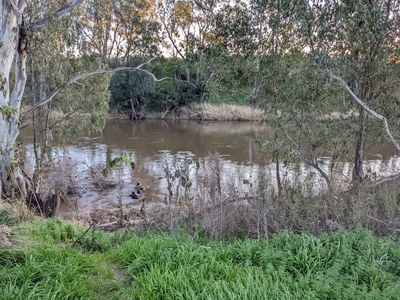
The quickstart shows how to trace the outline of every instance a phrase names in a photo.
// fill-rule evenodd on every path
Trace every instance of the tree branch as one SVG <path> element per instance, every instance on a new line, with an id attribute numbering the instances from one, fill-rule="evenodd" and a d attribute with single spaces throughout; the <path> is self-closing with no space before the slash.
<path id="1" fill-rule="evenodd" d="M 162 18 L 160 18 L 160 21 L 164 27 L 169 39 L 172 44 L 174 48 L 182 59 L 185 60 L 185 57 L 180 50 L 176 44 L 173 38 L 172 34 L 169 30 L 166 24 Z"/>
<path id="2" fill-rule="evenodd" d="M 382 121 L 384 126 L 384 128 L 391 142 L 399 152 L 400 150 L 400 145 L 396 140 L 389 126 L 389 124 L 386 118 L 372 109 L 361 99 L 357 96 L 343 79 L 335 75 L 331 74 L 330 73 L 330 77 L 338 81 L 341 86 L 350 94 L 355 102 L 360 106 L 368 113 L 375 118 Z"/>
<path id="3" fill-rule="evenodd" d="M 170 77 L 164 77 L 160 79 L 157 78 L 154 74 L 147 70 L 145 69 L 141 69 L 141 68 L 136 71 L 140 71 L 143 72 L 147 74 L 156 82 L 160 82 L 166 80 L 174 80 L 180 82 L 186 83 L 194 87 L 194 88 L 198 88 L 198 86 L 191 82 L 187 80 L 181 80 L 176 78 Z"/>
<path id="4" fill-rule="evenodd" d="M 305 156 L 300 147 L 291 137 L 277 119 L 275 119 L 275 121 L 285 135 L 287 139 L 292 145 L 300 158 L 302 160 L 308 165 L 312 167 L 317 170 L 322 177 L 323 177 L 327 184 L 329 189 L 331 189 L 331 182 L 329 177 L 326 172 L 321 169 L 318 164 L 318 163 L 313 161 Z"/>
<path id="5" fill-rule="evenodd" d="M 212 16 L 215 16 L 213 9 L 214 5 L 214 1 L 212 1 L 210 5 L 208 6 L 210 7 L 206 7 L 207 4 L 202 3 L 200 0 L 194 0 L 194 3 L 197 4 L 197 5 L 201 10 L 206 11 L 212 14 Z"/>
<path id="6" fill-rule="evenodd" d="M 20 15 L 23 14 L 23 9 L 22 9 L 17 6 L 18 5 L 14 3 L 13 0 L 8 0 L 8 2 L 16 15 Z"/>
<path id="7" fill-rule="evenodd" d="M 172 77 L 165 77 L 158 79 L 154 74 L 147 70 L 142 68 L 146 65 L 150 64 L 156 57 L 154 57 L 149 60 L 135 67 L 121 67 L 105 69 L 101 69 L 93 71 L 80 74 L 72 78 L 67 82 L 65 86 L 67 86 L 78 83 L 82 80 L 96 75 L 113 73 L 123 71 L 139 71 L 143 72 L 152 77 L 155 82 L 160 82 L 166 80 L 174 80 L 187 83 L 192 85 L 197 88 L 197 86 L 192 83 L 188 81 L 179 80 Z M 30 114 L 37 109 L 42 106 L 52 101 L 59 93 L 61 89 L 57 89 L 52 92 L 48 98 L 34 105 L 27 111 L 25 113 L 22 118 L 22 121 L 25 121 Z"/>
<path id="8" fill-rule="evenodd" d="M 30 24 L 28 27 L 30 31 L 34 32 L 36 31 L 40 31 L 48 27 L 52 20 L 61 18 L 68 14 L 77 6 L 81 4 L 84 0 L 70 0 L 70 1 L 53 14 L 38 21 Z M 13 0 L 8 0 L 11 1 Z"/>

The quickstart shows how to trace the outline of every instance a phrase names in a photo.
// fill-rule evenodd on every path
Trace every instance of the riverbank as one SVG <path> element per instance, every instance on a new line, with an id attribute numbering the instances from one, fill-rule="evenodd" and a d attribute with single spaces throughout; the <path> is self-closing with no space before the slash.
<path id="1" fill-rule="evenodd" d="M 182 233 L 137 235 L 134 230 L 107 233 L 55 219 L 19 222 L 10 217 L 5 219 L 3 211 L 0 228 L 8 237 L 8 244 L 0 244 L 0 287 L 3 299 L 367 299 L 396 299 L 400 291 L 400 241 L 391 237 L 379 238 L 365 231 L 345 232 L 315 236 L 304 234 L 281 233 L 262 240 L 239 240 L 231 242 L 220 242 L 210 241 L 200 233 L 192 237 Z"/>
<path id="2" fill-rule="evenodd" d="M 134 119 L 172 119 L 191 120 L 214 121 L 262 121 L 265 117 L 265 112 L 261 109 L 243 105 L 227 104 L 217 104 L 205 103 L 203 104 L 195 104 L 190 106 L 186 106 L 170 110 L 166 110 L 162 112 L 147 111 L 143 111 L 134 116 Z M 109 118 L 126 119 L 133 117 L 129 114 L 110 113 Z"/>

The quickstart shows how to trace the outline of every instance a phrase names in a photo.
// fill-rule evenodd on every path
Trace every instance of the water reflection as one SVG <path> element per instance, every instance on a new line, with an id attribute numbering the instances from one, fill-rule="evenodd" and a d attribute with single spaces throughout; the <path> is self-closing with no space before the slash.
<path id="1" fill-rule="evenodd" d="M 219 161 L 221 177 L 221 183 L 226 189 L 235 188 L 247 193 L 251 184 L 255 183 L 261 170 L 265 171 L 267 179 L 273 188 L 276 184 L 276 174 L 275 165 L 271 163 L 271 156 L 267 153 L 259 151 L 255 141 L 258 136 L 267 139 L 271 132 L 267 125 L 259 123 L 169 121 L 147 120 L 135 123 L 114 120 L 108 121 L 102 135 L 97 137 L 71 139 L 64 145 L 58 145 L 53 148 L 53 157 L 66 169 L 57 176 L 62 176 L 68 173 L 80 186 L 81 192 L 77 202 L 79 211 L 87 212 L 93 209 L 110 205 L 115 205 L 120 197 L 123 203 L 131 202 L 129 195 L 135 182 L 140 182 L 145 188 L 145 197 L 155 201 L 163 199 L 167 191 L 167 185 L 163 166 L 183 158 L 195 156 L 200 159 L 201 169 L 190 169 L 191 188 L 195 194 L 210 176 L 209 172 L 213 172 L 211 167 L 215 162 L 212 153 L 220 153 Z M 137 164 L 133 175 L 129 166 L 114 171 L 112 175 L 114 179 L 121 182 L 120 189 L 110 189 L 102 191 L 96 191 L 86 184 L 89 177 L 89 172 L 92 168 L 103 167 L 113 158 L 122 155 L 126 155 Z M 387 176 L 400 171 L 400 161 L 390 144 L 372 145 L 368 150 L 366 160 L 366 167 L 380 176 Z M 299 162 L 280 167 L 282 180 L 295 184 L 303 185 L 308 181 L 310 192 L 316 192 L 324 187 L 324 183 L 315 170 Z M 28 171 L 33 169 L 34 163 L 30 132 L 26 130 L 21 136 L 27 145 L 26 158 Z M 346 161 L 338 162 L 337 170 L 344 185 L 351 178 L 352 164 Z M 322 157 L 322 167 L 327 173 L 332 158 Z M 61 213 L 67 215 L 72 212 L 66 207 Z"/>

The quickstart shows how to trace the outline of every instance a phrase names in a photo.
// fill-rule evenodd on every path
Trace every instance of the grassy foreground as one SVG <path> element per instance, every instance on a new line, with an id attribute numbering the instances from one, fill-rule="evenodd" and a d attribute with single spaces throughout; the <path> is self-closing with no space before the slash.
<path id="1" fill-rule="evenodd" d="M 400 299 L 400 241 L 393 238 L 378 238 L 365 231 L 324 235 L 318 237 L 282 233 L 261 241 L 245 240 L 230 242 L 194 241 L 187 235 L 151 235 L 140 237 L 132 233 L 89 233 L 73 246 L 74 242 L 82 235 L 84 229 L 56 219 L 26 222 L 11 226 L 14 235 L 12 246 L 0 248 L 0 299 Z"/>

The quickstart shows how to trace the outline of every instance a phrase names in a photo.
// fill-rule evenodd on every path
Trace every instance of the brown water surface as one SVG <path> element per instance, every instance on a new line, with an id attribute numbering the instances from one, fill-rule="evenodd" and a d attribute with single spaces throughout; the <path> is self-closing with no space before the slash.
<path id="1" fill-rule="evenodd" d="M 193 194 L 197 192 L 207 174 L 207 167 L 215 157 L 210 154 L 220 153 L 219 162 L 222 180 L 222 184 L 247 192 L 249 184 L 256 180 L 257 175 L 261 169 L 266 170 L 270 184 L 275 185 L 275 167 L 272 163 L 269 151 L 260 149 L 258 141 L 264 142 L 271 138 L 272 131 L 265 123 L 241 122 L 211 122 L 147 120 L 136 122 L 117 120 L 109 120 L 100 136 L 88 138 L 69 138 L 63 145 L 53 146 L 53 156 L 63 166 L 62 170 L 51 175 L 56 182 L 66 176 L 78 185 L 80 192 L 76 199 L 76 206 L 61 206 L 60 215 L 70 217 L 77 212 L 86 213 L 98 208 L 116 205 L 119 198 L 124 203 L 135 202 L 129 196 L 134 184 L 138 181 L 145 189 L 145 198 L 149 201 L 162 200 L 167 192 L 167 184 L 164 170 L 165 164 L 173 164 L 177 160 L 189 157 L 197 157 L 203 167 L 201 169 L 191 168 L 190 173 Z M 390 175 L 400 170 L 400 161 L 390 144 L 379 144 L 369 147 L 365 161 L 367 168 L 381 176 Z M 112 172 L 113 181 L 118 182 L 117 187 L 100 191 L 95 189 L 87 183 L 90 176 L 89 171 L 95 168 L 104 168 L 109 160 L 125 154 L 134 161 L 136 166 L 133 173 L 128 165 Z M 316 173 L 302 162 L 281 166 L 284 179 L 295 184 L 303 184 L 307 181 L 311 189 L 317 191 L 324 187 L 324 183 Z M 22 133 L 22 139 L 27 146 L 26 158 L 28 171 L 34 167 L 34 160 L 31 133 L 27 130 Z M 337 167 L 344 183 L 351 177 L 352 163 L 343 160 Z M 321 157 L 323 168 L 328 168 L 331 157 Z"/>

